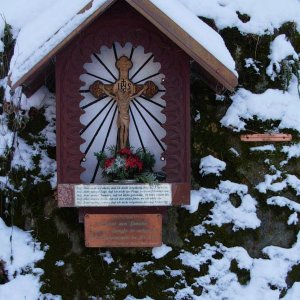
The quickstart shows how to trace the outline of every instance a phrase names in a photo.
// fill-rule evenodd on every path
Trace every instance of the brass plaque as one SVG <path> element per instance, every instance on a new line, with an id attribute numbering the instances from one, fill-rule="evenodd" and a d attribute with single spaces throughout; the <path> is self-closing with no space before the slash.
<path id="1" fill-rule="evenodd" d="M 84 219 L 85 227 L 85 241 L 86 247 L 154 247 L 162 245 L 162 216 L 159 214 L 86 214 Z"/>

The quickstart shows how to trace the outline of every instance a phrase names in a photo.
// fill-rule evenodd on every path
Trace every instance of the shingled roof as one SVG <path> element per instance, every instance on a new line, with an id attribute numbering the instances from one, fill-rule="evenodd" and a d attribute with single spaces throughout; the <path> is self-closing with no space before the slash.
<path id="1" fill-rule="evenodd" d="M 15 52 L 12 61 L 10 73 L 10 84 L 13 89 L 21 85 L 26 85 L 33 80 L 37 73 L 41 71 L 61 49 L 95 19 L 110 7 L 115 1 L 125 1 L 129 4 L 148 20 L 182 49 L 194 60 L 198 63 L 204 79 L 210 82 L 210 86 L 215 89 L 221 87 L 232 91 L 238 82 L 234 62 L 220 35 L 202 21 L 190 11 L 179 0 L 94 0 L 89 2 L 76 13 L 67 20 L 63 20 L 52 25 L 52 31 L 47 29 L 39 44 L 38 37 L 34 39 L 35 34 L 41 37 L 43 33 L 42 26 L 46 28 L 49 24 L 41 22 L 33 25 L 42 27 L 36 32 L 25 28 L 19 35 L 17 39 L 18 53 Z M 31 49 L 27 49 L 20 42 L 26 38 L 26 34 L 36 41 L 35 45 Z M 39 18 L 43 21 L 43 15 Z M 18 38 L 21 34 L 21 40 Z"/>

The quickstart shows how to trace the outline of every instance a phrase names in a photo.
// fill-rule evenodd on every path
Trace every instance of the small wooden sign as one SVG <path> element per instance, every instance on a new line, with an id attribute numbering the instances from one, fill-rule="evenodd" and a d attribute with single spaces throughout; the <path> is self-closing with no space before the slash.
<path id="1" fill-rule="evenodd" d="M 267 134 L 251 134 L 241 135 L 240 139 L 242 140 L 240 141 L 249 142 L 264 141 L 268 142 L 271 141 L 275 142 L 286 141 L 291 141 L 292 139 L 292 135 L 290 134 L 271 134 L 265 133 Z"/>
<path id="2" fill-rule="evenodd" d="M 154 247 L 162 245 L 162 216 L 158 214 L 86 214 L 84 219 L 85 227 L 85 243 L 86 247 Z"/>

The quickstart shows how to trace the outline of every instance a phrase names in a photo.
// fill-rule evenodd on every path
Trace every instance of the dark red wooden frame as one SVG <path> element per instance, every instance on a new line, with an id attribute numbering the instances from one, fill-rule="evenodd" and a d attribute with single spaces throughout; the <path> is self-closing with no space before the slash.
<path id="1" fill-rule="evenodd" d="M 80 151 L 79 146 L 83 141 L 79 134 L 83 126 L 80 122 L 80 116 L 83 112 L 78 105 L 83 98 L 79 92 L 82 83 L 78 77 L 85 72 L 83 65 L 91 60 L 91 53 L 99 51 L 102 44 L 111 47 L 114 41 L 125 45 L 128 41 L 135 46 L 142 45 L 146 52 L 154 53 L 154 59 L 161 64 L 161 71 L 165 76 L 164 84 L 166 91 L 164 97 L 166 104 L 164 111 L 166 118 L 166 122 L 163 126 L 167 134 L 163 141 L 168 145 L 164 155 L 166 159 L 166 165 L 164 169 L 167 175 L 167 182 L 190 183 L 190 110 L 189 57 L 175 44 L 148 21 L 125 2 L 120 1 L 113 5 L 87 28 L 75 38 L 57 55 L 56 66 L 57 114 L 57 150 L 58 184 L 63 183 L 76 184 L 81 183 L 80 175 L 84 169 L 79 165 L 83 155 Z"/>

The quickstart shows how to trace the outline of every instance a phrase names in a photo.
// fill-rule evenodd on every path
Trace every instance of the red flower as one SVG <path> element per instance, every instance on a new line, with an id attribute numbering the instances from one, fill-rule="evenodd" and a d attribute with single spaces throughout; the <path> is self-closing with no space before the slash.
<path id="1" fill-rule="evenodd" d="M 143 164 L 137 156 L 133 155 L 129 156 L 126 160 L 126 169 L 131 168 L 131 169 L 136 168 L 140 171 L 142 170 Z"/>
<path id="2" fill-rule="evenodd" d="M 122 148 L 124 149 L 120 149 L 118 152 L 118 154 L 123 155 L 128 155 L 128 156 L 132 155 L 130 148 Z"/>
<path id="3" fill-rule="evenodd" d="M 105 160 L 104 167 L 106 170 L 108 168 L 114 163 L 115 159 L 116 158 L 109 158 Z"/>

